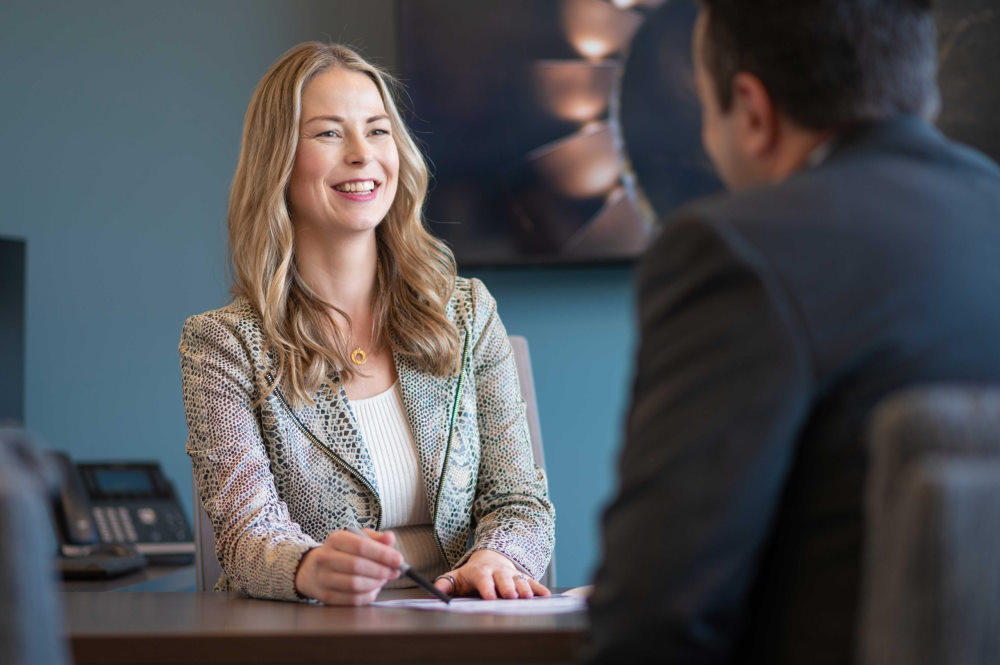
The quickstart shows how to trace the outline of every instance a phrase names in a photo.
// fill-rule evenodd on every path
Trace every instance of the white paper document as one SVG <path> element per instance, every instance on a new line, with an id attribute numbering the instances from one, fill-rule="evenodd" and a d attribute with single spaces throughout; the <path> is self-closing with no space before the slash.
<path id="1" fill-rule="evenodd" d="M 580 596 L 559 594 L 548 597 L 536 597 L 528 599 L 513 599 L 485 600 L 477 598 L 455 598 L 447 604 L 439 600 L 430 598 L 388 600 L 371 603 L 375 607 L 398 608 L 477 614 L 532 615 L 559 614 L 586 610 L 586 599 Z"/>

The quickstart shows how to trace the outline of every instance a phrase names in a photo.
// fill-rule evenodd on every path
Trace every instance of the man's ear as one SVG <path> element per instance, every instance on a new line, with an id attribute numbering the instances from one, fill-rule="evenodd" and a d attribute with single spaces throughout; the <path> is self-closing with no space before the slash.
<path id="1" fill-rule="evenodd" d="M 732 79 L 733 98 L 732 113 L 737 121 L 735 125 L 737 142 L 744 154 L 757 159 L 766 159 L 774 149 L 778 139 L 777 113 L 770 95 L 758 77 L 746 72 L 738 72 Z"/>

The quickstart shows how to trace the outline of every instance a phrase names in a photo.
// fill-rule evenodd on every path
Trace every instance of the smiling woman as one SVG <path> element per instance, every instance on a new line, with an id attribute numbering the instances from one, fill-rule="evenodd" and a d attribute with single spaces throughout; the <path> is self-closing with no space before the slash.
<path id="1" fill-rule="evenodd" d="M 453 371 L 459 344 L 457 330 L 443 312 L 455 284 L 454 262 L 447 247 L 425 230 L 420 212 L 428 181 L 427 168 L 390 95 L 391 79 L 348 48 L 310 42 L 291 49 L 262 79 L 251 101 L 244 125 L 243 144 L 231 194 L 229 220 L 235 296 L 244 296 L 260 310 L 264 332 L 273 345 L 280 374 L 285 375 L 295 403 L 306 401 L 333 369 L 347 382 L 354 377 L 356 366 L 349 360 L 352 349 L 388 345 L 419 361 L 424 369 L 436 373 Z M 356 200 L 333 189 L 363 178 L 376 181 L 376 195 L 370 200 Z M 374 270 L 374 282 L 368 285 L 357 271 Z M 361 224 L 356 234 L 348 233 L 351 224 Z M 352 286 L 346 294 L 328 292 Z"/>
<path id="2" fill-rule="evenodd" d="M 554 516 L 544 472 L 535 466 L 512 352 L 494 300 L 480 281 L 457 278 L 451 251 L 426 231 L 421 213 L 428 182 L 427 168 L 392 99 L 389 77 L 350 49 L 311 42 L 291 49 L 264 75 L 249 105 L 230 202 L 229 229 L 234 301 L 226 307 L 188 319 L 180 342 L 188 443 L 200 499 L 215 527 L 217 555 L 224 571 L 216 589 L 236 588 L 258 597 L 350 604 L 369 603 L 387 583 L 396 584 L 403 558 L 444 592 L 510 598 L 549 594 L 538 581 L 553 551 Z M 367 538 L 351 531 L 365 527 Z"/>
<path id="3" fill-rule="evenodd" d="M 299 141 L 288 189 L 290 211 L 297 234 L 313 233 L 322 236 L 332 233 L 342 236 L 375 228 L 385 216 L 395 196 L 398 179 L 399 154 L 392 136 L 391 123 L 380 94 L 373 81 L 366 74 L 335 67 L 315 76 L 303 90 Z"/>

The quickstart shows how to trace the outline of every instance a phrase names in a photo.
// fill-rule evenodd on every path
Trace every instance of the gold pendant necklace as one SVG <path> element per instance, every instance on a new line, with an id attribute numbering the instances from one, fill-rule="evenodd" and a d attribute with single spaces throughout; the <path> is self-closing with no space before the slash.
<path id="1" fill-rule="evenodd" d="M 358 345 L 354 349 L 350 354 L 351 362 L 357 366 L 363 366 L 367 361 L 368 354 Z M 372 320 L 372 325 L 370 343 L 374 343 L 375 319 L 373 315 Z"/>
<path id="2" fill-rule="evenodd" d="M 351 361 L 356 365 L 360 366 L 365 364 L 367 360 L 367 355 L 364 350 L 358 347 L 351 352 L 350 357 Z"/>

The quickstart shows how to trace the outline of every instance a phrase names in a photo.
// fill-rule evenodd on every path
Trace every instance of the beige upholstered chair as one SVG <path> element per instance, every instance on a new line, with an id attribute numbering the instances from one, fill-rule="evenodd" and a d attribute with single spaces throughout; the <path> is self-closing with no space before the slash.
<path id="1" fill-rule="evenodd" d="M 199 591 L 212 589 L 222 572 L 220 565 L 215 554 L 215 537 L 211 521 L 201 505 L 196 486 L 194 488 L 194 504 L 195 508 L 194 527 L 196 542 L 195 564 L 196 572 L 196 586 Z M 538 411 L 527 341 L 523 336 L 509 336 L 515 358 L 522 396 L 525 402 L 530 434 L 535 461 L 538 466 L 544 469 L 545 465 Z M 555 556 L 540 581 L 550 587 L 555 585 Z"/>

